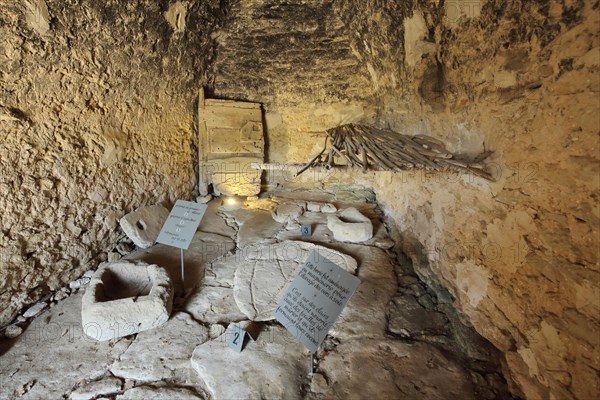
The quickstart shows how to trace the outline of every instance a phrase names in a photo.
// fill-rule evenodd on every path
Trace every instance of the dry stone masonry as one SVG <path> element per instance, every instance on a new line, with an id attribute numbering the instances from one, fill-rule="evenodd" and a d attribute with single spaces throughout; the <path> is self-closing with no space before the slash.
<path id="1" fill-rule="evenodd" d="M 195 181 L 193 123 L 193 102 L 198 86 L 207 81 L 205 74 L 213 47 L 210 33 L 219 24 L 226 9 L 221 9 L 219 4 L 202 2 L 190 4 L 185 15 L 185 24 L 174 30 L 165 14 L 169 8 L 152 1 L 75 3 L 56 0 L 8 1 L 0 3 L 0 189 L 0 325 L 8 324 L 22 307 L 61 287 L 105 259 L 119 239 L 118 221 L 123 216 L 141 206 L 190 197 Z"/>

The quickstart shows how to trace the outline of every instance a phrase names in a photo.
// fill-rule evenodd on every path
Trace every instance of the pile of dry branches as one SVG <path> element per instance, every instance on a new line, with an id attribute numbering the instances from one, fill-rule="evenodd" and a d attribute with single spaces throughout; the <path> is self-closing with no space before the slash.
<path id="1" fill-rule="evenodd" d="M 346 160 L 344 165 L 360 168 L 364 171 L 371 170 L 385 170 L 398 171 L 420 169 L 436 170 L 440 171 L 449 170 L 473 174 L 484 178 L 493 181 L 493 176 L 484 170 L 484 165 L 478 162 L 473 162 L 455 159 L 454 155 L 446 150 L 444 143 L 434 138 L 425 135 L 407 136 L 388 130 L 350 124 L 341 126 L 328 130 L 323 150 L 296 174 L 299 175 L 310 167 L 324 166 L 328 168 L 335 167 L 335 157 Z"/>

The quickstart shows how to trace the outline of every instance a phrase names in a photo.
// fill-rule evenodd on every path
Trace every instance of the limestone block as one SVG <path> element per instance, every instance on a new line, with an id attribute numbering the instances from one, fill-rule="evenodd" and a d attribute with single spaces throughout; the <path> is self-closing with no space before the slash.
<path id="1" fill-rule="evenodd" d="M 264 143 L 262 127 L 262 120 L 260 104 L 252 103 L 244 103 L 222 100 L 207 99 L 203 107 L 204 100 L 199 102 L 200 106 L 199 116 L 202 128 L 200 132 L 201 140 L 208 145 L 200 147 L 202 161 L 199 166 L 199 191 L 201 196 L 208 195 L 208 186 L 212 183 L 214 194 L 219 195 L 223 194 L 228 195 L 253 196 L 260 192 L 262 170 L 258 171 L 252 168 L 252 163 L 263 163 Z"/>
<path id="2" fill-rule="evenodd" d="M 261 171 L 245 171 L 242 173 L 237 172 L 233 173 L 213 173 L 211 177 L 213 186 L 214 193 L 218 196 L 222 195 L 231 196 L 254 196 L 260 193 Z"/>
<path id="3" fill-rule="evenodd" d="M 23 316 L 24 318 L 28 318 L 33 317 L 37 315 L 43 310 L 47 307 L 47 303 L 43 302 L 39 302 L 29 308 L 24 312 Z"/>
<path id="4" fill-rule="evenodd" d="M 284 223 L 295 220 L 304 213 L 304 208 L 300 205 L 294 202 L 287 202 L 280 205 L 273 210 L 272 215 L 273 219 L 280 223 Z"/>
<path id="5" fill-rule="evenodd" d="M 337 211 L 337 208 L 331 203 L 327 203 L 312 201 L 308 201 L 306 204 L 306 210 L 312 212 L 333 213 Z"/>
<path id="6" fill-rule="evenodd" d="M 6 338 L 11 339 L 12 339 L 19 336 L 23 331 L 23 329 L 19 326 L 15 324 L 7 326 L 4 333 L 4 334 Z"/>
<path id="7" fill-rule="evenodd" d="M 234 299 L 232 288 L 204 286 L 190 296 L 185 305 L 184 310 L 192 315 L 195 319 L 213 324 L 218 323 L 229 323 L 233 321 L 239 321 L 247 318 L 239 309 Z"/>
<path id="8" fill-rule="evenodd" d="M 371 220 L 362 214 L 353 206 L 342 211 L 339 217 L 335 215 L 328 216 L 327 223 L 328 228 L 333 232 L 334 238 L 339 241 L 355 242 L 362 242 L 371 239 L 373 236 L 373 226 Z"/>
<path id="9" fill-rule="evenodd" d="M 281 326 L 271 326 L 261 332 L 256 341 L 249 340 L 241 353 L 237 353 L 228 348 L 227 341 L 229 331 L 225 332 L 222 336 L 198 346 L 194 351 L 191 358 L 191 364 L 205 384 L 212 398 L 219 399 L 263 398 L 270 399 L 299 399 L 303 398 L 299 389 L 302 383 L 302 378 L 306 373 L 306 360 L 302 355 L 305 348 Z"/>
<path id="10" fill-rule="evenodd" d="M 309 202 L 311 201 L 307 202 L 307 210 L 311 212 L 320 212 L 323 204 L 322 203 L 314 202 Z"/>
<path id="11" fill-rule="evenodd" d="M 211 201 L 213 197 L 211 194 L 209 194 L 205 196 L 199 196 L 196 198 L 196 202 L 201 204 L 205 204 Z"/>
<path id="12" fill-rule="evenodd" d="M 167 272 L 162 268 L 154 264 L 138 263 L 121 261 L 114 263 L 108 263 L 101 266 L 93 276 L 82 300 L 82 322 L 85 334 L 94 339 L 101 341 L 129 335 L 157 327 L 161 325 L 167 321 L 172 309 L 173 288 Z"/>
<path id="13" fill-rule="evenodd" d="M 323 213 L 335 213 L 337 210 L 336 206 L 330 203 L 327 203 L 323 205 L 322 204 L 320 212 L 321 211 Z"/>
<path id="14" fill-rule="evenodd" d="M 145 248 L 151 247 L 154 243 L 159 234 L 162 227 L 169 214 L 168 210 L 160 204 L 156 204 L 148 207 L 142 207 L 133 212 L 126 215 L 119 221 L 120 225 L 124 232 L 138 247 Z"/>
<path id="15" fill-rule="evenodd" d="M 184 381 L 195 374 L 189 363 L 189 358 L 196 346 L 208 340 L 208 329 L 196 321 L 188 314 L 184 312 L 177 312 L 159 329 L 152 330 L 139 333 L 126 350 L 110 367 L 110 372 L 114 375 L 129 380 L 141 382 L 157 382 L 171 380 Z M 173 397 L 164 397 L 170 399 Z"/>
<path id="16" fill-rule="evenodd" d="M 25 19 L 28 25 L 35 31 L 42 36 L 46 35 L 50 29 L 49 21 L 50 17 L 49 11 L 47 5 L 44 0 L 31 0 L 25 2 L 26 8 Z"/>

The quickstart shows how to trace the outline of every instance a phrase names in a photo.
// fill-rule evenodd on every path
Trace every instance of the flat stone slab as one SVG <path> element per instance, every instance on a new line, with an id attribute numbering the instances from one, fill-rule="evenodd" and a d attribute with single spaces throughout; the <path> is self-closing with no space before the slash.
<path id="1" fill-rule="evenodd" d="M 187 299 L 184 310 L 192 315 L 197 320 L 213 324 L 219 323 L 223 323 L 227 324 L 234 321 L 240 321 L 246 319 L 245 314 L 240 311 L 235 301 L 232 288 L 202 286 Z"/>
<path id="2" fill-rule="evenodd" d="M 249 340 L 240 354 L 227 346 L 227 336 L 229 331 L 215 339 L 199 346 L 195 349 L 191 358 L 191 363 L 214 399 L 303 399 L 301 388 L 307 374 L 307 366 L 308 358 L 305 354 L 303 346 L 281 326 L 269 326 L 258 335 L 256 341 Z"/>
<path id="3" fill-rule="evenodd" d="M 84 334 L 84 328 L 81 323 L 81 306 L 82 294 L 78 293 L 64 299 L 45 312 L 41 318 L 35 318 L 18 338 L 0 341 L 0 399 L 14 399 L 16 393 L 23 393 L 21 399 L 54 399 L 67 398 L 80 382 L 98 380 L 104 376 L 109 366 L 127 347 L 129 343 L 127 339 L 99 342 L 91 339 Z"/>
<path id="4" fill-rule="evenodd" d="M 281 223 L 285 223 L 296 220 L 300 216 L 304 213 L 305 208 L 297 202 L 286 202 L 276 207 L 272 212 L 272 218 L 276 221 Z"/>
<path id="5" fill-rule="evenodd" d="M 235 242 L 230 238 L 217 234 L 202 232 L 196 232 L 188 249 L 184 251 L 185 279 L 186 290 L 196 287 L 201 281 L 204 275 L 205 266 L 217 259 L 235 249 Z M 166 269 L 171 279 L 176 294 L 181 293 L 181 256 L 180 249 L 161 244 L 158 244 L 148 249 L 139 250 L 130 254 L 124 258 L 130 260 L 136 260 L 143 261 L 150 264 L 156 264 Z"/>
<path id="6" fill-rule="evenodd" d="M 23 317 L 26 318 L 30 318 L 35 316 L 45 309 L 46 308 L 48 304 L 44 302 L 39 302 L 30 307 L 23 313 Z"/>
<path id="7" fill-rule="evenodd" d="M 238 256 L 236 254 L 231 256 L 227 256 L 214 261 L 206 266 L 204 273 L 204 277 L 202 281 L 202 285 L 208 286 L 221 287 L 233 289 L 235 272 L 237 268 L 237 263 L 230 261 Z"/>
<path id="8" fill-rule="evenodd" d="M 110 377 L 87 383 L 79 387 L 71 393 L 69 399 L 74 400 L 87 400 L 94 399 L 102 395 L 113 394 L 120 391 L 122 387 L 122 383 L 120 379 Z"/>
<path id="9" fill-rule="evenodd" d="M 321 381 L 318 386 L 320 392 L 317 398 L 336 399 L 367 399 L 371 398 L 388 399 L 466 400 L 475 400 L 475 396 L 469 373 L 457 363 L 447 358 L 433 346 L 421 342 L 407 343 L 397 341 L 369 339 L 357 339 L 344 342 L 336 347 L 334 351 L 325 356 L 319 363 L 318 372 L 325 376 L 326 386 Z"/>
<path id="10" fill-rule="evenodd" d="M 208 329 L 191 318 L 188 314 L 179 312 L 159 329 L 139 333 L 136 338 L 122 356 L 111 366 L 110 371 L 116 376 L 137 381 L 151 382 L 164 380 L 185 382 L 196 377 L 191 369 L 190 358 L 195 347 L 208 339 Z"/>
<path id="11" fill-rule="evenodd" d="M 355 273 L 357 266 L 356 260 L 335 250 L 302 241 L 286 241 L 279 243 L 257 245 L 243 249 L 236 255 L 224 258 L 222 262 L 229 264 L 234 262 L 237 266 L 234 278 L 234 298 L 239 308 L 250 320 L 259 321 L 273 320 L 273 314 L 282 295 L 308 257 L 311 250 L 316 250 L 318 254 L 330 260 L 350 273 Z"/>
<path id="12" fill-rule="evenodd" d="M 260 209 L 250 209 L 246 208 L 232 211 L 223 211 L 225 215 L 235 219 L 238 226 L 238 234 L 237 239 L 238 247 L 242 248 L 250 244 L 256 243 L 275 236 L 283 227 L 283 223 L 275 221 L 271 216 L 271 212 Z"/>
<path id="13" fill-rule="evenodd" d="M 338 244 L 335 248 L 351 256 L 358 261 L 358 271 L 357 276 L 361 279 L 361 283 L 330 330 L 330 334 L 343 340 L 358 338 L 384 338 L 387 325 L 386 307 L 396 292 L 397 288 L 396 278 L 394 267 L 385 251 L 375 247 L 353 244 Z"/>
<path id="14" fill-rule="evenodd" d="M 174 387 L 139 386 L 126 391 L 126 392 L 116 397 L 117 400 L 163 400 L 169 399 L 178 400 L 197 400 L 205 397 L 195 389 L 182 387 Z"/>
<path id="15" fill-rule="evenodd" d="M 227 224 L 224 217 L 221 216 L 219 208 L 221 205 L 220 199 L 214 199 L 208 203 L 208 207 L 199 225 L 198 230 L 203 232 L 212 233 L 232 238 L 236 235 L 236 230 Z"/>
<path id="16" fill-rule="evenodd" d="M 147 248 L 152 246 L 156 240 L 164 223 L 169 215 L 169 210 L 159 203 L 154 205 L 138 208 L 137 210 L 122 217 L 119 222 L 121 227 L 126 235 L 139 247 L 143 248 Z"/>
<path id="17" fill-rule="evenodd" d="M 101 341 L 108 340 L 129 335 L 160 326 L 168 320 L 172 307 L 173 290 L 170 279 L 166 271 L 157 265 L 138 262 L 120 261 L 120 262 L 102 264 L 92 277 L 82 301 L 82 322 L 86 329 L 86 333 L 90 338 Z"/>

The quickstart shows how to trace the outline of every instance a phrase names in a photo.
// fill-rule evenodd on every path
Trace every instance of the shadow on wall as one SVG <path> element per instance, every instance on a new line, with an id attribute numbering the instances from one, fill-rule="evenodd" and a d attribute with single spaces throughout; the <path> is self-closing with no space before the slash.
<path id="1" fill-rule="evenodd" d="M 466 325 L 454 305 L 455 298 L 445 287 L 438 283 L 429 264 L 427 252 L 424 246 L 415 238 L 403 235 L 400 237 L 396 232 L 395 236 L 396 248 L 399 263 L 402 267 L 404 274 L 418 276 L 434 294 L 436 299 L 434 309 L 447 317 L 451 327 L 449 331 L 452 345 L 438 343 L 441 350 L 452 353 L 456 357 L 466 366 L 476 372 L 485 374 L 500 371 L 506 378 L 510 377 L 510 371 L 508 370 L 504 354 L 485 338 L 478 333 L 470 324 Z M 388 225 L 393 222 L 388 220 L 386 224 Z"/>

